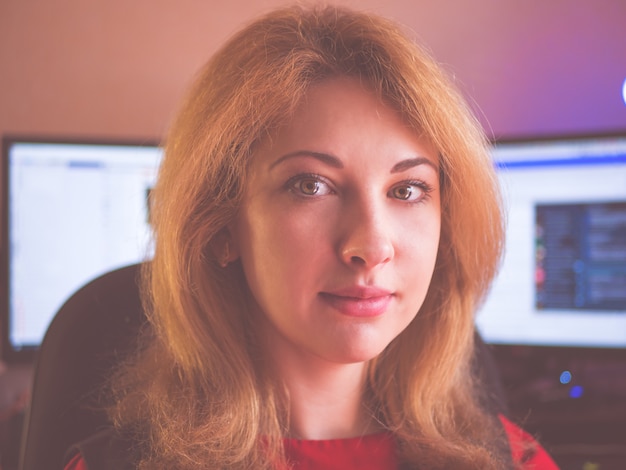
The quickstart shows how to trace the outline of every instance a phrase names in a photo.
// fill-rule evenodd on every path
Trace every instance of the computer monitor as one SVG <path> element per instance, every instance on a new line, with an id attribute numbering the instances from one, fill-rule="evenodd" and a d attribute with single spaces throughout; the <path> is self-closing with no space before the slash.
<path id="1" fill-rule="evenodd" d="M 570 348 L 591 348 L 626 349 L 626 133 L 608 135 L 498 141 L 493 147 L 493 155 L 502 183 L 508 216 L 505 259 L 487 300 L 477 317 L 478 328 L 487 342 L 502 345 L 550 346 Z"/>
<path id="2" fill-rule="evenodd" d="M 54 314 L 70 295 L 87 282 L 106 272 L 150 257 L 149 193 L 155 181 L 162 151 L 154 142 L 105 142 L 35 138 L 5 137 L 3 141 L 2 168 L 3 180 L 1 184 L 3 197 L 2 230 L 2 303 L 1 307 L 3 354 L 5 361 L 30 360 L 38 347 Z"/>

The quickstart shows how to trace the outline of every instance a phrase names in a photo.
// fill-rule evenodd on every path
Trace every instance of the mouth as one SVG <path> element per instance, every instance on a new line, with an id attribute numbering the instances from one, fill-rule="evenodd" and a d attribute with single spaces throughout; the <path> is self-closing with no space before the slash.
<path id="1" fill-rule="evenodd" d="M 386 312 L 394 296 L 393 293 L 387 290 L 374 287 L 355 287 L 331 292 L 322 292 L 318 295 L 322 300 L 340 313 L 347 316 L 364 318 L 380 316 Z"/>

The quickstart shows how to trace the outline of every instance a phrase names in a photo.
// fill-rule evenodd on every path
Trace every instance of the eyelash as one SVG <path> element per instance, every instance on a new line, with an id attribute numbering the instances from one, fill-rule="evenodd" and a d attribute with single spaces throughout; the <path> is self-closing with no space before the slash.
<path id="1" fill-rule="evenodd" d="M 402 181 L 394 185 L 387 193 L 389 197 L 412 204 L 417 204 L 427 201 L 430 197 L 430 193 L 434 190 L 433 186 L 422 180 L 410 180 Z M 289 179 L 285 184 L 285 189 L 290 192 L 299 197 L 305 198 L 320 197 L 317 193 L 309 194 L 304 193 L 301 188 L 297 186 L 308 179 L 317 184 L 324 184 L 328 189 L 328 194 L 334 194 L 335 192 L 332 188 L 330 182 L 324 177 L 318 174 L 313 173 L 297 174 Z M 416 200 L 411 200 L 394 197 L 392 193 L 395 189 L 403 187 L 417 187 L 423 194 Z"/>

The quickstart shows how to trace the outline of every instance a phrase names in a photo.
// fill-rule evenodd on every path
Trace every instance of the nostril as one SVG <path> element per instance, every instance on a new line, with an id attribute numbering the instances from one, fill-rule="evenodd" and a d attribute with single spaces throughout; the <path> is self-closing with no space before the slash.
<path id="1" fill-rule="evenodd" d="M 366 263 L 366 261 L 362 258 L 358 256 L 352 256 L 350 259 L 350 261 L 354 264 L 361 265 L 365 265 Z"/>
<path id="2" fill-rule="evenodd" d="M 351 253 L 345 251 L 342 255 L 344 262 L 354 267 L 363 268 L 370 268 L 382 264 L 384 264 L 391 260 L 392 254 L 387 251 L 389 250 L 369 250 L 365 249 L 359 250 L 353 249 Z"/>

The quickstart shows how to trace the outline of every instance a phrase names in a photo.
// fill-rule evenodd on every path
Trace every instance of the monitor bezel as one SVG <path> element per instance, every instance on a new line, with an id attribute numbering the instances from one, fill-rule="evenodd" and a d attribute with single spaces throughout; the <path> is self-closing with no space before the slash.
<path id="1" fill-rule="evenodd" d="M 554 355 L 557 351 L 562 352 L 563 357 L 568 357 L 572 355 L 573 351 L 580 350 L 591 357 L 615 357 L 615 355 L 623 354 L 626 359 L 626 343 L 624 347 L 608 346 L 584 345 L 559 344 L 528 343 L 502 342 L 491 342 L 491 346 L 495 349 L 503 351 L 513 347 L 519 355 L 527 347 L 526 354 L 532 355 L 543 350 L 546 354 Z M 566 143 L 571 142 L 581 142 L 598 139 L 626 139 L 626 129 L 622 130 L 615 130 L 599 133 L 546 134 L 540 135 L 510 136 L 506 136 L 490 139 L 489 143 L 493 147 L 500 145 L 523 145 L 542 144 L 562 142 Z M 494 164 L 498 163 L 494 159 Z"/>
<path id="2" fill-rule="evenodd" d="M 84 136 L 67 136 L 39 134 L 27 134 L 13 133 L 2 135 L 2 147 L 0 157 L 0 276 L 0 326 L 1 358 L 4 363 L 15 364 L 33 363 L 39 350 L 38 346 L 19 348 L 15 348 L 10 340 L 10 333 L 11 323 L 9 302 L 11 258 L 9 215 L 10 201 L 10 183 L 9 166 L 10 150 L 14 144 L 31 144 L 116 146 L 145 147 L 162 147 L 161 141 L 156 138 L 127 138 Z"/>

